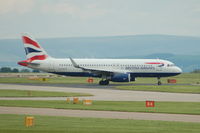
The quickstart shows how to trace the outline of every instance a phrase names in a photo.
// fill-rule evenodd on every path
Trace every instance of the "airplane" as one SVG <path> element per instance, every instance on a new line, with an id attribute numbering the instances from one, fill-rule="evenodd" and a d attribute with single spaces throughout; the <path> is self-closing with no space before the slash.
<path id="1" fill-rule="evenodd" d="M 109 85 L 109 81 L 116 82 L 128 82 L 135 81 L 137 77 L 156 77 L 158 81 L 157 84 L 160 85 L 162 84 L 160 78 L 165 77 L 174 76 L 182 73 L 182 70 L 173 63 L 169 61 L 165 60 L 157 59 L 74 59 L 70 57 L 61 59 L 54 58 L 48 55 L 47 53 L 35 39 L 31 36 L 27 34 L 23 34 L 22 37 L 26 54 L 26 60 L 20 61 L 18 63 L 19 65 L 38 70 L 50 73 L 61 75 L 69 76 L 90 77 L 94 77 L 101 78 L 98 85 Z"/>

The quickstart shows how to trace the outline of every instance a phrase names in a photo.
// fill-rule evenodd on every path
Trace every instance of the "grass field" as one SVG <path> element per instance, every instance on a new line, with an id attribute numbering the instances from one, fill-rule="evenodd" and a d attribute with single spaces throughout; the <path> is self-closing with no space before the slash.
<path id="1" fill-rule="evenodd" d="M 34 91 L 30 90 L 32 91 L 28 90 L 1 90 L 0 88 L 0 97 L 69 97 L 84 96 L 92 96 L 91 94 L 83 93 L 79 93 L 63 92 L 59 92 L 43 91 Z"/>
<path id="2" fill-rule="evenodd" d="M 23 78 L 11 77 L 1 77 L 0 79 L 0 83 L 62 83 L 66 84 L 81 83 L 87 83 L 87 77 L 63 77 L 47 78 L 47 80 L 46 81 L 38 80 L 31 80 L 27 78 Z M 178 84 L 194 84 L 199 83 L 200 85 L 200 74 L 198 73 L 183 73 L 183 74 L 173 77 L 161 78 L 161 79 L 163 83 L 167 83 L 167 79 L 176 79 Z M 136 83 L 157 83 L 157 79 L 155 78 L 137 78 L 135 82 L 130 82 L 134 84 L 134 83 L 138 84 Z M 97 82 L 101 79 L 95 78 L 94 79 L 94 83 L 99 83 Z"/>
<path id="3" fill-rule="evenodd" d="M 163 85 L 159 86 L 155 85 L 148 85 L 148 86 L 140 85 L 126 86 L 128 85 L 123 86 L 119 86 L 115 87 L 118 89 L 127 90 L 147 91 L 152 91 L 165 92 L 182 93 L 193 93 L 200 94 L 200 74 L 196 73 L 186 73 L 170 78 L 176 79 L 178 84 L 192 84 L 190 85 Z M 155 83 L 157 82 L 155 78 L 140 78 L 134 83 Z M 162 83 L 167 84 L 167 79 L 170 79 L 168 78 L 162 78 Z M 195 84 L 197 85 L 192 85 Z"/>
<path id="4" fill-rule="evenodd" d="M 27 78 L 21 77 L 23 78 L 11 77 L 1 77 L 0 79 L 0 83 L 32 83 L 32 84 L 36 83 L 40 83 L 47 84 L 45 83 L 52 84 L 76 84 L 76 83 L 80 84 L 87 83 L 87 78 L 85 77 L 59 77 L 47 78 L 47 80 L 45 81 L 39 80 L 41 79 L 36 80 L 32 80 Z M 94 80 L 96 84 L 97 82 L 98 84 L 97 80 L 98 79 Z"/>
<path id="5" fill-rule="evenodd" d="M 90 110 L 98 110 L 115 111 L 134 112 L 150 112 L 163 113 L 182 114 L 200 114 L 200 103 L 198 102 L 156 102 L 154 108 L 146 108 L 145 106 L 145 102 L 137 102 L 133 101 L 129 102 L 119 101 L 120 102 L 112 101 L 93 101 L 93 105 L 91 106 L 86 106 L 81 104 L 69 104 L 65 102 L 67 101 L 39 101 L 11 100 L 0 100 L 0 106 L 11 106 L 28 107 L 47 108 L 67 109 L 71 109 Z"/>
<path id="6" fill-rule="evenodd" d="M 26 133 L 30 132 L 31 133 L 35 132 L 40 133 L 62 133 L 66 132 L 73 133 L 103 133 L 101 132 L 110 133 L 133 133 L 131 132 L 140 133 L 189 133 L 187 132 L 194 133 L 199 133 L 200 131 L 200 123 L 175 122 L 156 121 L 136 120 L 125 120 L 113 119 L 91 118 L 82 118 L 64 117 L 42 116 L 34 116 L 35 120 L 35 125 L 32 127 L 28 127 L 28 128 L 24 126 L 24 121 L 25 115 L 10 115 L 0 114 L 0 132 L 3 133 Z"/>
<path id="7" fill-rule="evenodd" d="M 90 118 L 81 118 L 63 117 L 41 116 L 35 116 L 35 126 L 28 128 L 24 126 L 24 119 L 25 115 L 10 115 L 0 114 L 0 133 L 25 133 L 29 132 L 56 133 L 68 132 L 73 133 L 99 133 L 103 132 L 107 133 L 131 133 L 133 132 L 140 133 L 200 133 L 200 123 L 174 122 L 155 121 L 137 120 L 126 120 L 112 119 Z M 46 101 L 4 100 L 0 100 L 0 106 L 12 106 L 27 107 L 50 108 L 70 109 L 93 110 L 106 110 L 113 111 L 136 112 L 150 112 L 161 113 L 184 114 L 191 114 L 200 115 L 200 102 L 156 102 L 154 108 L 145 108 L 145 102 L 127 102 L 119 101 L 121 102 L 107 101 L 93 101 L 93 106 L 87 106 L 80 104 L 65 103 L 67 101 Z M 149 86 L 133 85 L 136 84 L 150 84 L 158 82 L 156 78 L 138 78 L 136 82 L 131 82 L 132 86 L 126 86 L 127 83 L 121 83 L 125 86 L 118 86 L 117 89 L 138 90 L 151 91 L 172 92 L 195 93 L 200 93 L 200 86 L 185 85 L 165 86 Z M 0 78 L 0 83 L 28 83 L 35 84 L 33 83 L 52 84 L 87 84 L 87 78 L 65 77 L 58 77 L 56 78 L 50 78 L 46 81 L 38 80 L 31 80 L 27 78 Z M 0 90 L 0 97 L 26 97 L 33 96 L 31 97 L 64 96 L 89 96 L 90 94 L 75 93 L 53 92 L 32 91 L 6 90 Z M 200 80 L 200 74 L 191 74 L 187 73 L 172 78 L 177 80 L 177 84 L 197 84 Z M 167 78 L 162 78 L 162 83 L 167 83 Z M 99 79 L 94 79 L 94 84 L 98 84 Z M 117 84 L 115 83 L 111 82 L 111 84 Z"/>

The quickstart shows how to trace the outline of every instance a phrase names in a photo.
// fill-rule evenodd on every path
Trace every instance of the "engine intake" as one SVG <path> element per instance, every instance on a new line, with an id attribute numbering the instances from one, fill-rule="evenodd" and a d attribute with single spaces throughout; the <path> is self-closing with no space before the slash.
<path id="1" fill-rule="evenodd" d="M 133 76 L 132 78 L 130 74 L 120 74 L 122 73 L 118 74 L 120 73 L 116 73 L 111 76 L 111 81 L 116 82 L 126 82 L 135 81 L 135 79 Z"/>

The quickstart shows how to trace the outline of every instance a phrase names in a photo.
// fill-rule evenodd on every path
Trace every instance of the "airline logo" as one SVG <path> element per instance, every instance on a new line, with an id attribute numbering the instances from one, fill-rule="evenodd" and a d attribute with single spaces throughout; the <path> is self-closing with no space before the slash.
<path id="1" fill-rule="evenodd" d="M 148 62 L 146 63 L 144 64 L 163 64 L 165 63 L 157 62 Z"/>
<path id="2" fill-rule="evenodd" d="M 24 45 L 27 58 L 27 62 L 32 62 L 34 60 L 43 60 L 47 58 L 47 54 L 46 53 L 40 46 L 36 41 L 26 36 L 22 36 L 23 41 Z"/>
<path id="3" fill-rule="evenodd" d="M 157 64 L 159 68 L 160 67 L 164 66 L 164 63 L 160 62 L 148 62 L 144 64 Z"/>

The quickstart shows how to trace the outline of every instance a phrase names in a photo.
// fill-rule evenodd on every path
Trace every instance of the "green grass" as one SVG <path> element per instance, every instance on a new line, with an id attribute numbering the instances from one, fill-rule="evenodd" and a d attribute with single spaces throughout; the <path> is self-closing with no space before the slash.
<path id="1" fill-rule="evenodd" d="M 0 97 L 68 97 L 83 96 L 93 96 L 90 94 L 84 93 L 80 93 L 64 92 L 58 92 L 44 91 L 40 91 L 24 90 L 1 90 L 0 88 Z"/>
<path id="2" fill-rule="evenodd" d="M 118 86 L 116 87 L 117 89 L 126 90 L 144 91 L 150 91 L 165 92 L 181 93 L 193 93 L 200 94 L 200 86 L 186 85 L 179 85 L 175 86 L 177 85 L 173 86 L 165 85 L 157 86 L 151 85 L 147 86 L 141 85 L 143 86 L 137 85 L 135 86 Z"/>
<path id="3" fill-rule="evenodd" d="M 178 122 L 155 121 L 143 120 L 127 120 L 113 119 L 93 118 L 80 118 L 66 117 L 44 116 L 34 116 L 35 120 L 35 125 L 32 127 L 28 127 L 28 128 L 24 126 L 24 121 L 25 115 L 18 115 L 0 114 L 0 132 L 3 133 L 38 133 L 103 133 L 101 132 L 110 133 L 164 133 L 199 133 L 200 131 L 200 123 Z"/>
<path id="4" fill-rule="evenodd" d="M 102 110 L 115 111 L 134 112 L 148 112 L 163 113 L 182 114 L 195 114 L 200 115 L 200 102 L 156 102 L 154 108 L 146 108 L 145 106 L 145 102 L 139 101 L 141 102 L 132 101 L 128 102 L 122 101 L 117 102 L 115 101 L 93 101 L 93 105 L 89 106 L 82 105 L 81 103 L 79 104 L 69 104 L 65 102 L 67 101 L 38 101 L 18 100 L 0 100 L 0 106 L 11 106 L 28 107 L 47 108 L 67 109 L 71 109 L 90 110 Z"/>
<path id="5" fill-rule="evenodd" d="M 0 83 L 29 83 L 33 84 L 35 83 L 39 84 L 37 83 L 48 84 L 86 84 L 87 82 L 87 77 L 61 77 L 47 78 L 47 80 L 45 81 L 39 80 L 41 79 L 36 80 L 32 80 L 27 78 L 21 77 L 22 78 L 12 77 L 1 77 L 0 79 Z M 94 82 L 97 83 L 98 79 L 94 79 Z"/>
<path id="6" fill-rule="evenodd" d="M 0 83 L 57 83 L 66 84 L 83 83 L 87 83 L 87 77 L 63 77 L 47 78 L 47 81 L 37 80 L 29 80 L 31 79 L 20 77 L 22 78 L 16 77 L 8 77 L 10 78 L 5 77 L 1 77 L 0 79 Z M 178 84 L 195 84 L 199 82 L 200 84 L 200 74 L 198 73 L 183 73 L 183 74 L 173 77 L 161 78 L 161 79 L 163 83 L 167 83 L 167 79 L 176 79 Z M 130 82 L 134 84 L 135 83 L 157 83 L 157 79 L 155 78 L 137 78 L 135 82 Z M 99 83 L 97 82 L 101 79 L 95 78 L 94 79 L 94 83 Z"/>
<path id="7" fill-rule="evenodd" d="M 190 85 L 163 85 L 159 86 L 155 85 L 147 85 L 149 86 L 142 85 L 144 86 L 138 85 L 134 85 L 138 83 L 139 84 L 148 83 L 152 84 L 153 83 L 157 83 L 157 79 L 155 78 L 137 78 L 135 83 L 134 81 L 133 83 L 133 86 L 128 85 L 120 86 L 115 87 L 118 89 L 127 90 L 144 91 L 152 91 L 165 92 L 182 93 L 193 93 L 200 94 L 200 78 L 200 74 L 198 73 L 183 73 L 183 74 L 173 77 L 161 78 L 162 83 L 167 84 L 167 79 L 175 79 L 177 80 L 177 84 L 192 84 Z M 199 84 L 199 85 L 191 85 L 193 84 Z"/>
<path id="8" fill-rule="evenodd" d="M 195 84 L 198 83 L 200 84 L 200 73 L 185 73 L 177 76 L 175 76 L 175 79 L 177 79 L 178 83 Z"/>

